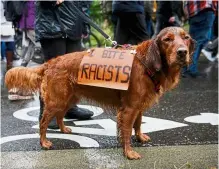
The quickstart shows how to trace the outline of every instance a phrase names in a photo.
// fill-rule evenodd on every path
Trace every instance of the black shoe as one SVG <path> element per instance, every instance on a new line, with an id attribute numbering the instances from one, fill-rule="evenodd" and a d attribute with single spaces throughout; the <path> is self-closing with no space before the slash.
<path id="1" fill-rule="evenodd" d="M 68 111 L 65 116 L 65 118 L 70 119 L 86 120 L 91 118 L 92 117 L 94 113 L 92 111 L 82 108 L 80 108 L 76 106 L 72 108 L 68 110 Z"/>
<path id="2" fill-rule="evenodd" d="M 51 122 L 49 123 L 48 128 L 51 129 L 59 129 L 59 127 L 56 121 L 56 118 L 53 118 Z"/>
<path id="3" fill-rule="evenodd" d="M 13 56 L 13 60 L 19 60 L 21 58 L 19 57 L 18 57 L 15 53 Z"/>
<path id="4" fill-rule="evenodd" d="M 21 66 L 26 67 L 27 67 L 28 63 L 29 62 L 23 61 L 22 60 Z"/>

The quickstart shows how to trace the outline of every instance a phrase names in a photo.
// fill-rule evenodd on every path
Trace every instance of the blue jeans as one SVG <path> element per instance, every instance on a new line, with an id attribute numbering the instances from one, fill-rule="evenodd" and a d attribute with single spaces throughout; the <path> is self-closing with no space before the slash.
<path id="1" fill-rule="evenodd" d="M 6 56 L 6 51 L 9 51 L 14 52 L 15 47 L 15 43 L 13 42 L 1 42 L 1 59 L 4 59 Z"/>
<path id="2" fill-rule="evenodd" d="M 147 31 L 149 35 L 150 39 L 153 35 L 154 33 L 153 27 L 153 23 L 151 19 L 146 19 L 145 22 L 146 20 L 146 25 Z"/>
<path id="3" fill-rule="evenodd" d="M 198 61 L 201 51 L 204 46 L 211 38 L 212 28 L 215 16 L 214 12 L 212 11 L 204 11 L 199 13 L 193 17 L 189 19 L 189 26 L 190 24 L 189 32 L 192 38 L 196 40 L 197 41 L 196 48 L 192 57 L 192 63 L 188 68 L 184 68 L 183 72 L 196 73 L 198 73 Z"/>
<path id="4" fill-rule="evenodd" d="M 3 60 L 5 57 L 5 42 L 1 42 L 1 59 Z"/>

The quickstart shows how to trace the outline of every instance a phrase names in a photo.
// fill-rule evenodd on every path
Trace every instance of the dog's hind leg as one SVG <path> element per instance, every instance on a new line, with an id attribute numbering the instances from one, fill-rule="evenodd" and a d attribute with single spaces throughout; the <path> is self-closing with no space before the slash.
<path id="1" fill-rule="evenodd" d="M 64 123 L 63 119 L 65 114 L 66 113 L 61 112 L 63 113 L 57 113 L 56 115 L 57 123 L 61 131 L 61 132 L 66 133 L 66 134 L 71 133 L 71 129 L 70 128 L 65 126 Z M 71 99 L 67 102 L 69 102 L 68 106 L 69 105 L 65 111 L 63 112 L 67 112 L 67 111 L 70 107 L 71 106 L 77 103 L 79 99 L 77 97 L 73 96 L 74 97 L 70 98 Z"/>
<path id="2" fill-rule="evenodd" d="M 54 101 L 50 100 L 48 105 L 45 102 L 45 106 L 42 118 L 40 122 L 40 142 L 42 146 L 43 147 L 49 149 L 52 145 L 52 143 L 46 139 L 46 131 L 48 127 L 48 125 L 53 118 L 56 117 L 57 121 L 57 123 L 59 126 L 62 132 L 66 133 L 70 133 L 71 131 L 71 129 L 66 127 L 64 124 L 63 119 L 64 116 L 69 107 L 68 105 L 70 105 L 70 101 L 67 99 L 66 98 L 66 102 L 60 102 L 58 103 Z"/>
<path id="3" fill-rule="evenodd" d="M 40 143 L 42 147 L 48 149 L 52 146 L 52 142 L 50 142 L 50 141 L 46 139 L 46 131 L 48 127 L 48 125 L 54 116 L 54 114 L 50 113 L 48 109 L 47 110 L 45 106 L 44 110 L 43 115 L 40 122 Z"/>
<path id="4" fill-rule="evenodd" d="M 118 128 L 120 135 L 121 140 L 123 148 L 124 154 L 128 159 L 140 159 L 141 157 L 138 153 L 133 150 L 130 144 L 131 144 L 131 138 L 132 130 L 135 120 L 137 117 L 137 111 L 132 108 L 127 108 L 127 107 L 122 110 L 120 108 L 120 112 L 119 110 L 117 118 L 118 122 Z"/>
<path id="5" fill-rule="evenodd" d="M 142 133 L 141 130 L 142 116 L 142 112 L 141 112 L 139 113 L 138 114 L 138 115 L 135 121 L 134 125 L 135 135 L 138 141 L 139 141 L 143 143 L 144 143 L 150 140 L 150 137 L 147 135 Z"/>
<path id="6" fill-rule="evenodd" d="M 58 80 L 55 78 L 50 78 L 49 82 L 43 84 L 46 84 L 47 88 L 46 89 L 48 90 L 41 90 L 44 101 L 44 105 L 45 104 L 42 118 L 40 122 L 40 142 L 42 146 L 43 147 L 49 149 L 52 145 L 52 143 L 46 139 L 46 131 L 51 120 L 55 117 L 57 118 L 57 121 L 63 133 L 64 132 L 70 132 L 68 128 L 65 127 L 63 122 L 63 118 L 68 108 L 70 107 L 73 95 L 73 87 L 69 84 L 67 80 L 64 80 L 57 82 Z M 63 78 L 66 79 L 68 78 Z"/>

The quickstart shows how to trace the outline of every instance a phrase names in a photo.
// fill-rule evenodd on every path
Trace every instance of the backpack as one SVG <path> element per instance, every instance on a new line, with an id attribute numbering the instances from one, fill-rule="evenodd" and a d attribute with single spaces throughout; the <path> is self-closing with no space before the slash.
<path id="1" fill-rule="evenodd" d="M 16 26 L 18 22 L 19 22 L 22 16 L 24 11 L 25 11 L 26 3 L 26 1 L 4 1 L 4 15 L 7 21 L 8 21 L 12 22 L 14 26 Z"/>

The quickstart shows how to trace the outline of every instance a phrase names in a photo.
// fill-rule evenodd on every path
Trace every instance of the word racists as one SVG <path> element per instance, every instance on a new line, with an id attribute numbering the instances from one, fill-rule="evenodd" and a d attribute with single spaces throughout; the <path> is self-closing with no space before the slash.
<path id="1" fill-rule="evenodd" d="M 101 48 L 96 48 L 90 53 L 86 56 L 84 56 L 80 65 L 80 69 L 78 73 L 78 84 L 80 84 L 101 87 L 110 88 L 114 89 L 127 90 L 128 88 L 130 77 L 134 55 L 129 50 L 107 49 Z"/>

